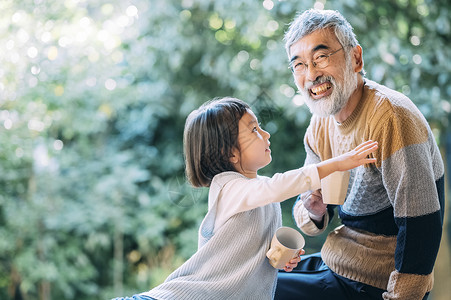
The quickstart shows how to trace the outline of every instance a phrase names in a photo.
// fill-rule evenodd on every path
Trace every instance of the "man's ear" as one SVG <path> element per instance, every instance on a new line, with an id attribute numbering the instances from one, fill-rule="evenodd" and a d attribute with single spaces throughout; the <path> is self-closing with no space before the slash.
<path id="1" fill-rule="evenodd" d="M 353 69 L 356 73 L 361 72 L 364 66 L 363 55 L 363 51 L 361 46 L 359 45 L 358 45 L 353 48 L 352 57 Z"/>

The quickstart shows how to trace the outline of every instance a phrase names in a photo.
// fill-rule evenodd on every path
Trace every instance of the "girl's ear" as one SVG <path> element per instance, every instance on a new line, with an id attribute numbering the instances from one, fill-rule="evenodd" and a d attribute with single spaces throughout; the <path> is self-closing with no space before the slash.
<path id="1" fill-rule="evenodd" d="M 229 161 L 233 164 L 237 164 L 239 161 L 239 150 L 235 148 L 232 151 L 232 155 L 233 156 L 229 157 Z"/>

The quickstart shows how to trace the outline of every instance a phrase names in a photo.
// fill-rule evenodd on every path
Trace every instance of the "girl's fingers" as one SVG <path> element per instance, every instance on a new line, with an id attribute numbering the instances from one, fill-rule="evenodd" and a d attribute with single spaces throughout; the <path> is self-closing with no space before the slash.
<path id="1" fill-rule="evenodd" d="M 378 160 L 375 158 L 368 158 L 364 159 L 365 163 L 374 163 Z"/>
<path id="2" fill-rule="evenodd" d="M 362 148 L 371 144 L 376 143 L 378 142 L 376 142 L 371 140 L 367 140 L 369 141 L 366 141 L 360 144 L 353 150 L 358 151 Z"/>
<path id="3" fill-rule="evenodd" d="M 375 151 L 378 147 L 378 143 L 376 142 L 372 142 L 365 145 L 362 144 L 355 149 L 354 151 L 355 151 L 359 154 L 363 154 L 367 155 Z M 357 148 L 361 147 L 360 148 L 360 149 Z"/>
<path id="4" fill-rule="evenodd" d="M 367 155 L 375 151 L 376 149 L 377 151 L 378 145 L 376 144 L 374 145 L 373 145 L 369 148 L 363 151 L 364 154 Z"/>

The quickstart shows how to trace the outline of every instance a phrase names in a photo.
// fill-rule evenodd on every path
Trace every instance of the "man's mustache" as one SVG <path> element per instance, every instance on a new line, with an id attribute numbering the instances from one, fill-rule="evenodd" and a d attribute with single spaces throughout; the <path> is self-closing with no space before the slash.
<path id="1" fill-rule="evenodd" d="M 331 76 L 320 76 L 322 77 L 318 77 L 316 80 L 307 82 L 306 83 L 304 87 L 304 88 L 307 92 L 312 86 L 319 84 L 323 84 L 322 83 L 330 81 L 334 86 L 335 82 L 335 81 L 333 77 Z"/>

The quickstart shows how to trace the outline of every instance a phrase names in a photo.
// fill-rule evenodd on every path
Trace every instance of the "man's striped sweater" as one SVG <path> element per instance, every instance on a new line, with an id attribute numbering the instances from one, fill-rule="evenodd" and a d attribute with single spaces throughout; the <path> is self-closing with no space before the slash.
<path id="1" fill-rule="evenodd" d="M 360 102 L 350 117 L 344 123 L 337 123 L 332 116 L 324 118 L 313 116 L 304 140 L 307 156 L 305 164 L 310 164 L 334 157 L 352 149 L 364 140 L 374 140 L 379 142 L 379 149 L 373 154 L 377 159 L 376 165 L 365 165 L 352 170 L 345 204 L 339 207 L 339 215 L 343 224 L 328 235 L 321 252 L 323 260 L 333 271 L 342 276 L 386 290 L 384 299 L 422 299 L 425 293 L 433 288 L 433 268 L 439 247 L 442 231 L 444 204 L 444 167 L 440 153 L 429 125 L 415 105 L 404 95 L 369 80 L 365 80 L 364 91 Z M 295 203 L 293 212 L 296 222 L 303 232 L 309 235 L 317 235 L 326 229 L 318 229 L 310 219 L 301 201 Z M 325 221 L 327 225 L 333 214 L 333 209 L 329 208 Z"/>

